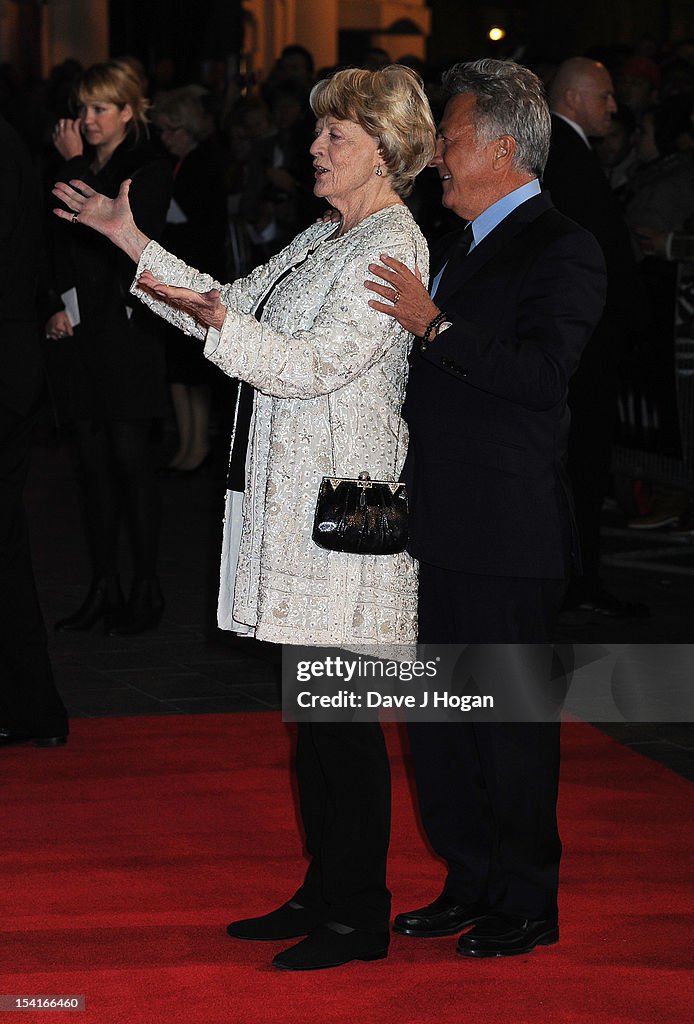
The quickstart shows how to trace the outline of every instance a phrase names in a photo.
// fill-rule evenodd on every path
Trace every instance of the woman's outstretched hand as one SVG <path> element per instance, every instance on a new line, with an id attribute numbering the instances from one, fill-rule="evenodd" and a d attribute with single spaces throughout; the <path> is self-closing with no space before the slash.
<path id="1" fill-rule="evenodd" d="M 131 179 L 126 179 L 121 185 L 118 195 L 114 200 L 97 192 L 87 184 L 79 180 L 73 180 L 68 183 L 57 182 L 51 192 L 67 206 L 68 210 L 57 208 L 53 211 L 56 216 L 74 224 L 79 223 L 95 230 L 109 239 L 137 262 L 149 240 L 135 225 L 128 198 Z"/>
<path id="2" fill-rule="evenodd" d="M 139 287 L 155 296 L 159 300 L 189 315 L 203 326 L 215 328 L 219 330 L 223 325 L 227 310 L 221 301 L 219 291 L 215 289 L 202 293 L 186 288 L 165 285 L 152 275 L 150 271 L 143 271 L 137 282 Z"/>

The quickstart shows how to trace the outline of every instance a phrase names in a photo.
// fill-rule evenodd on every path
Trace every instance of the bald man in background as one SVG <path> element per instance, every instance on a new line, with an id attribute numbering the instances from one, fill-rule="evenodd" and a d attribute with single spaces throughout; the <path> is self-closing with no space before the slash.
<path id="1" fill-rule="evenodd" d="M 551 144 L 543 181 L 557 209 L 593 234 L 601 246 L 607 264 L 608 288 L 605 311 L 583 353 L 578 370 L 570 382 L 568 403 L 572 416 L 568 447 L 568 470 L 573 489 L 577 525 L 581 545 L 582 575 L 573 578 L 564 608 L 582 608 L 608 618 L 642 618 L 650 614 L 645 606 L 621 600 L 605 590 L 600 577 L 600 525 L 602 504 L 610 489 L 611 449 L 616 417 L 619 366 L 627 346 L 633 341 L 644 317 L 629 236 L 619 206 L 589 141 L 608 134 L 616 107 L 610 73 L 600 62 L 577 56 L 561 64 L 549 89 L 552 124 Z"/>

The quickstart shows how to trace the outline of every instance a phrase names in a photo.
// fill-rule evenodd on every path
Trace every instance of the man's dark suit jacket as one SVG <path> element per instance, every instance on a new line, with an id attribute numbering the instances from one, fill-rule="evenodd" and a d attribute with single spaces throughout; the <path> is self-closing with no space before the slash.
<path id="1" fill-rule="evenodd" d="M 13 128 L 0 116 L 0 262 L 0 406 L 25 415 L 36 401 L 42 382 L 36 308 L 41 239 L 40 234 L 40 190 L 37 175 L 24 145 Z"/>
<path id="2" fill-rule="evenodd" d="M 608 282 L 606 305 L 598 329 L 591 338 L 584 360 L 590 360 L 596 369 L 604 367 L 615 369 L 632 334 L 637 330 L 645 312 L 639 303 L 635 263 L 629 236 L 619 203 L 602 170 L 595 155 L 572 126 L 553 113 L 550 150 L 543 177 L 543 186 L 548 190 L 557 209 L 593 234 L 602 249 L 606 263 Z"/>
<path id="3" fill-rule="evenodd" d="M 581 542 L 583 581 L 575 586 L 573 599 L 590 598 L 601 592 L 600 569 L 600 524 L 602 504 L 610 484 L 612 440 L 617 412 L 618 372 L 626 353 L 650 323 L 650 312 L 640 287 L 628 232 L 618 203 L 594 154 L 572 126 L 557 115 L 552 115 L 552 133 L 549 154 L 543 180 L 557 209 L 593 234 L 601 248 L 606 262 L 608 287 L 605 309 L 585 349 L 578 369 L 571 382 L 569 395 L 572 423 L 569 445 L 568 469 L 574 489 L 578 530 Z"/>
<path id="4" fill-rule="evenodd" d="M 411 498 L 411 553 L 426 563 L 473 574 L 561 579 L 567 575 L 572 531 L 561 466 L 567 426 L 566 402 L 568 382 L 603 308 L 605 296 L 605 262 L 593 236 L 556 211 L 546 193 L 527 200 L 495 228 L 455 269 L 445 271 L 434 299 L 453 324 L 422 353 L 415 343 L 404 412 L 410 431 L 409 451 L 403 475 Z M 432 254 L 432 278 L 448 257 L 453 241 L 449 235 Z"/>

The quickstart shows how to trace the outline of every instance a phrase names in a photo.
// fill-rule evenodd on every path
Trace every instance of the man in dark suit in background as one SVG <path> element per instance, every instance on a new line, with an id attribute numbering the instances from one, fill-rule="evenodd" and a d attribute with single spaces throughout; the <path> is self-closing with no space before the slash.
<path id="1" fill-rule="evenodd" d="M 410 550 L 420 561 L 419 635 L 422 643 L 541 644 L 548 640 L 568 576 L 573 543 L 571 515 L 561 467 L 568 383 L 604 305 L 604 262 L 595 239 L 555 210 L 539 185 L 550 139 L 550 116 L 540 81 L 528 70 L 510 62 L 487 60 L 454 66 L 443 78 L 450 97 L 441 122 L 435 161 L 443 186 L 443 204 L 469 224 L 432 251 L 432 298 L 405 265 L 383 255 L 384 267 L 371 267 L 386 283 L 370 287 L 389 302 L 370 302 L 416 335 L 405 408 L 411 441 L 404 473 L 410 498 Z M 558 940 L 557 885 L 561 846 L 556 823 L 560 725 L 546 722 L 410 723 L 410 735 L 422 820 L 433 847 L 449 866 L 443 893 L 429 906 L 396 916 L 394 930 L 410 936 L 453 935 L 472 925 L 458 940 L 458 952 L 470 956 L 513 955 Z"/>
<path id="2" fill-rule="evenodd" d="M 607 136 L 616 107 L 611 78 L 603 64 L 578 56 L 562 63 L 549 89 L 552 114 L 551 143 L 543 180 L 557 209 L 592 233 L 600 244 L 607 265 L 608 285 L 606 308 L 584 352 L 569 389 L 569 406 L 571 413 L 567 466 L 574 494 L 577 526 L 581 545 L 582 572 L 571 581 L 566 601 L 567 608 L 580 607 L 611 618 L 643 617 L 649 613 L 644 605 L 623 601 L 605 591 L 600 576 L 600 531 L 601 509 L 610 486 L 611 450 L 617 410 L 618 372 L 621 358 L 644 316 L 638 301 L 639 289 L 629 235 L 616 199 L 588 139 Z"/>
<path id="3" fill-rule="evenodd" d="M 12 127 L 0 116 L 0 746 L 29 741 L 44 747 L 64 745 L 68 731 L 66 712 L 55 687 L 47 649 L 44 623 L 36 592 L 22 494 L 28 470 L 32 429 L 40 399 L 42 379 L 37 328 L 36 294 L 40 256 L 40 189 L 25 147 Z"/>

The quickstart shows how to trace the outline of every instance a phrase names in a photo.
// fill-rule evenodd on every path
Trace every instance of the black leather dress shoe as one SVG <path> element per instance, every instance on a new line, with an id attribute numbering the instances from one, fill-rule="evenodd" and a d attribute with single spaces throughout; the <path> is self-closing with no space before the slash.
<path id="1" fill-rule="evenodd" d="M 624 601 L 604 590 L 602 590 L 595 594 L 589 595 L 579 604 L 580 609 L 608 618 L 617 619 L 644 619 L 650 617 L 650 609 L 644 603 Z"/>
<path id="2" fill-rule="evenodd" d="M 644 619 L 650 617 L 650 609 L 644 603 L 624 601 L 607 591 L 602 587 L 592 587 L 588 589 L 577 584 L 569 587 L 561 609 L 563 615 L 584 612 L 589 612 L 596 616 L 614 619 Z"/>
<path id="3" fill-rule="evenodd" d="M 236 921 L 227 926 L 227 934 L 234 938 L 261 941 L 274 941 L 295 938 L 307 935 L 324 921 L 324 915 L 313 909 L 301 906 L 293 901 L 289 901 L 274 911 L 258 917 Z"/>
<path id="4" fill-rule="evenodd" d="M 29 743 L 36 747 L 44 748 L 48 748 L 64 746 L 67 742 L 67 734 L 61 734 L 50 736 L 35 735 L 4 728 L 0 728 L 0 747 L 20 744 Z"/>
<path id="5" fill-rule="evenodd" d="M 552 919 L 533 920 L 489 915 L 482 918 L 467 932 L 459 937 L 456 951 L 466 957 L 495 957 L 516 955 L 531 952 L 537 945 L 549 945 L 557 943 L 559 939 L 559 928 L 556 920 Z"/>
<path id="6" fill-rule="evenodd" d="M 317 928 L 300 942 L 279 954 L 271 961 L 274 967 L 289 971 L 302 971 L 326 969 L 341 966 L 355 960 L 372 961 L 385 958 L 388 952 L 389 940 L 388 932 L 375 932 L 359 929 L 346 929 L 332 921 Z"/>
<path id="7" fill-rule="evenodd" d="M 488 912 L 488 908 L 478 904 L 464 904 L 453 903 L 441 896 L 432 903 L 420 909 L 401 913 L 396 916 L 393 923 L 393 931 L 399 934 L 417 937 L 437 937 L 457 934 L 464 928 L 477 921 Z"/>

